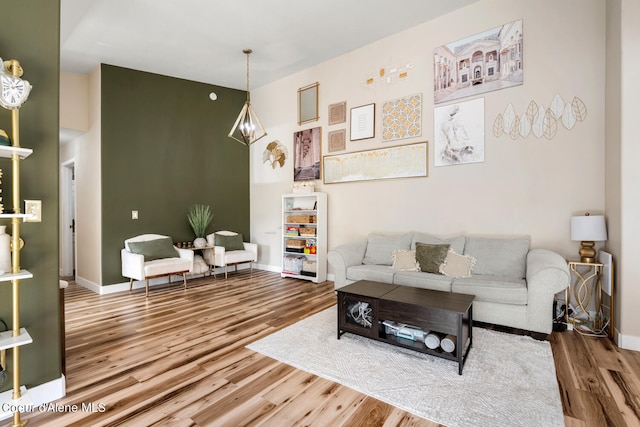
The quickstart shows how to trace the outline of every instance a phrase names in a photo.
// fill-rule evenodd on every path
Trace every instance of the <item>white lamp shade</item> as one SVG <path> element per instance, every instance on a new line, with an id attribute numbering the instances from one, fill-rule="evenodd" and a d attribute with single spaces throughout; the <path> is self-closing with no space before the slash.
<path id="1" fill-rule="evenodd" d="M 604 215 L 584 215 L 582 216 L 573 216 L 571 219 L 571 240 L 576 241 L 607 241 L 607 233 Z"/>

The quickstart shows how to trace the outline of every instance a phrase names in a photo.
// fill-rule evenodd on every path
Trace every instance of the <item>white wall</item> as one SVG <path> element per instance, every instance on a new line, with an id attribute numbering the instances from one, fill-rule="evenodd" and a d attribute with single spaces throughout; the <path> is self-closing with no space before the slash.
<path id="1" fill-rule="evenodd" d="M 323 153 L 327 154 L 326 133 L 342 126 L 327 126 L 327 108 L 329 104 L 346 100 L 349 108 L 376 102 L 376 139 L 347 142 L 347 152 L 429 140 L 429 177 L 326 185 L 318 180 L 318 190 L 328 192 L 329 218 L 329 248 L 378 231 L 396 232 L 421 231 L 442 235 L 462 233 L 479 234 L 524 234 L 532 236 L 532 246 L 552 248 L 568 258 L 577 256 L 578 244 L 569 240 L 569 222 L 572 215 L 586 212 L 599 213 L 604 212 L 604 101 L 605 3 L 599 0 L 537 1 L 483 0 L 465 8 L 252 91 L 252 101 L 270 135 L 252 147 L 251 206 L 251 239 L 260 245 L 259 263 L 264 267 L 276 270 L 280 267 L 280 195 L 290 191 L 293 180 L 292 158 L 287 161 L 284 168 L 275 170 L 262 163 L 262 154 L 267 144 L 276 139 L 285 144 L 292 156 L 293 132 L 321 125 Z M 473 35 L 517 19 L 523 19 L 525 76 L 525 85 L 484 94 L 485 102 L 485 163 L 433 168 L 433 75 L 432 54 L 435 47 Z M 557 93 L 567 101 L 578 95 L 588 107 L 588 117 L 569 131 L 560 126 L 554 139 L 495 137 L 492 132 L 494 118 L 510 104 L 522 115 L 531 100 L 547 107 Z M 382 143 L 380 107 L 384 101 L 416 93 L 423 93 L 423 130 L 421 138 Z M 319 85 L 320 121 L 297 127 L 297 89 L 317 81 Z M 414 63 L 404 84 L 367 89 L 362 86 L 366 77 L 384 65 Z"/>
<path id="2" fill-rule="evenodd" d="M 89 126 L 89 75 L 65 72 L 60 72 L 60 92 L 62 95 L 60 98 L 60 127 L 84 132 L 88 130 Z"/>
<path id="3" fill-rule="evenodd" d="M 640 44 L 640 29 L 637 22 L 640 17 L 640 5 L 637 0 L 622 0 L 620 17 L 621 21 L 621 77 L 620 142 L 621 221 L 620 252 L 624 256 L 619 259 L 618 272 L 620 311 L 620 346 L 640 350 L 640 316 L 636 305 L 640 299 L 640 287 L 637 282 L 640 277 L 640 246 L 638 242 L 640 235 L 640 225 L 637 220 L 640 216 L 640 200 L 638 186 L 640 179 L 640 170 L 637 165 L 640 154 L 639 136 L 640 132 L 640 105 L 638 101 L 640 90 L 640 82 L 638 82 L 638 70 L 640 66 L 640 59 L 637 51 Z"/>
<path id="4" fill-rule="evenodd" d="M 63 145 L 61 152 L 61 164 L 74 158 L 75 162 L 76 184 L 76 281 L 85 286 L 95 289 L 101 282 L 101 175 L 100 144 L 101 138 L 100 81 L 100 66 L 89 75 L 88 82 L 88 131 L 79 137 Z"/>

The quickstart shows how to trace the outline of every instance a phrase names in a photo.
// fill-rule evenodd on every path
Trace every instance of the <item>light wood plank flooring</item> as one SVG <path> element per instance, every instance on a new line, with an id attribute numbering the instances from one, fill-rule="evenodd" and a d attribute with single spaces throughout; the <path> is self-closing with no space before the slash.
<path id="1" fill-rule="evenodd" d="M 230 275 L 230 280 L 206 278 L 189 280 L 187 290 L 181 289 L 181 283 L 151 289 L 149 298 L 145 298 L 144 290 L 99 296 L 72 282 L 66 293 L 67 396 L 59 401 L 60 405 L 94 404 L 96 412 L 36 413 L 22 415 L 33 426 L 228 426 L 252 425 L 273 426 L 433 426 L 437 425 L 350 389 L 280 363 L 246 349 L 245 345 L 336 303 L 332 282 L 321 284 L 282 278 L 276 273 L 254 271 L 252 279 L 246 270 Z M 587 338 L 573 332 L 553 333 L 550 337 L 567 426 L 640 426 L 640 353 L 622 350 L 606 339 Z"/>

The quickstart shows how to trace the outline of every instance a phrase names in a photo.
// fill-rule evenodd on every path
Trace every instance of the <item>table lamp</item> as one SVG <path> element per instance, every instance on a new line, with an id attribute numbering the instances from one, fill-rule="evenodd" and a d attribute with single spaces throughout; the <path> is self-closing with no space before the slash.
<path id="1" fill-rule="evenodd" d="M 581 241 L 581 247 L 579 251 L 580 261 L 584 263 L 595 263 L 596 251 L 594 248 L 595 241 L 607 241 L 607 233 L 604 215 L 591 215 L 587 212 L 582 216 L 573 216 L 571 219 L 571 241 Z"/>

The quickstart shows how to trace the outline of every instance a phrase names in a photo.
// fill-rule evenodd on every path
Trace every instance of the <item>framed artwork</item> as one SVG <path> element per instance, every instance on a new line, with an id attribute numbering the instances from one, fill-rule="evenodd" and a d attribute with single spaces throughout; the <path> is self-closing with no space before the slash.
<path id="1" fill-rule="evenodd" d="M 428 144 L 426 141 L 421 143 L 403 145 L 349 153 L 324 156 L 323 161 L 324 183 L 326 184 L 373 180 L 418 177 L 427 177 L 428 153 Z"/>
<path id="2" fill-rule="evenodd" d="M 298 125 L 313 121 L 317 121 L 319 117 L 318 114 L 318 91 L 319 83 L 317 82 L 299 89 L 298 92 Z"/>
<path id="3" fill-rule="evenodd" d="M 341 130 L 330 131 L 328 134 L 328 152 L 343 151 L 346 149 L 346 129 L 339 129 Z"/>
<path id="4" fill-rule="evenodd" d="M 330 104 L 328 108 L 328 124 L 333 125 L 347 122 L 346 121 L 346 101 Z"/>
<path id="5" fill-rule="evenodd" d="M 321 175 L 321 127 L 294 132 L 294 181 L 302 181 L 320 179 Z"/>
<path id="6" fill-rule="evenodd" d="M 434 167 L 460 164 L 484 162 L 484 98 L 434 108 L 434 132 L 435 136 Z"/>
<path id="7" fill-rule="evenodd" d="M 352 141 L 373 138 L 375 135 L 375 103 L 370 104 L 357 107 L 351 109 L 350 126 L 350 140 Z"/>
<path id="8" fill-rule="evenodd" d="M 434 104 L 447 102 L 466 97 L 475 96 L 488 92 L 523 84 L 524 63 L 523 58 L 523 41 L 522 18 L 466 38 L 441 46 L 434 48 Z"/>
<path id="9" fill-rule="evenodd" d="M 382 108 L 382 137 L 383 141 L 407 138 L 421 136 L 422 110 L 422 94 L 413 95 L 384 102 Z"/>

